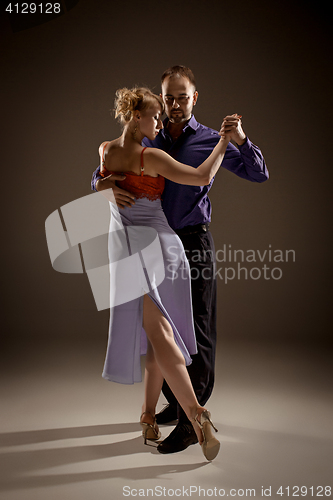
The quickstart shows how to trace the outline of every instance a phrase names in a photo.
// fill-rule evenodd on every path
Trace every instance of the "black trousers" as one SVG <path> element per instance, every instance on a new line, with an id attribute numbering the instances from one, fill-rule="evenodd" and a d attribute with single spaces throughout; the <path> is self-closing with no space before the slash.
<path id="1" fill-rule="evenodd" d="M 216 288 L 215 269 L 216 263 L 214 242 L 211 233 L 208 231 L 186 235 L 179 235 L 183 243 L 190 266 L 191 272 L 191 286 L 194 323 L 197 343 L 198 353 L 192 356 L 192 364 L 187 367 L 197 399 L 200 405 L 204 406 L 212 393 L 214 381 L 216 343 Z M 178 403 L 167 383 L 164 381 L 162 391 L 169 403 L 178 407 L 178 414 L 179 422 L 189 422 L 183 410 Z"/>

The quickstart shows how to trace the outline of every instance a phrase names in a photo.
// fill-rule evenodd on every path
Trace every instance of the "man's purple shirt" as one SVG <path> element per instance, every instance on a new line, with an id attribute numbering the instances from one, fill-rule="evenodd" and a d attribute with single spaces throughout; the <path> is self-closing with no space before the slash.
<path id="1" fill-rule="evenodd" d="M 168 117 L 164 121 L 164 127 L 153 141 L 146 138 L 141 143 L 145 146 L 161 149 L 165 151 L 178 161 L 196 168 L 206 160 L 220 139 L 217 131 L 198 123 L 193 115 L 183 128 L 183 132 L 177 140 L 173 141 L 167 130 Z M 175 230 L 188 226 L 207 223 L 211 221 L 211 204 L 208 194 L 214 179 L 206 186 L 191 186 L 175 183 L 166 178 L 162 202 L 162 206 L 170 226 Z M 246 137 L 246 142 L 237 148 L 233 144 L 229 143 L 224 157 L 221 166 L 234 173 L 240 177 L 255 182 L 265 182 L 269 176 L 262 153 L 259 148 Z M 96 191 L 95 183 L 101 178 L 99 166 L 93 174 L 91 185 L 92 189 Z"/>

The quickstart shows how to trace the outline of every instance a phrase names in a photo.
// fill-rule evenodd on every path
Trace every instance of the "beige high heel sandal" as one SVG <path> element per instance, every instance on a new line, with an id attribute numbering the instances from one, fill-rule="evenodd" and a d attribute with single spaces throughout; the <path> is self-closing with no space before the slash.
<path id="1" fill-rule="evenodd" d="M 144 444 L 146 445 L 147 444 L 147 440 L 158 440 L 161 436 L 159 429 L 155 427 L 156 421 L 156 417 L 154 416 L 149 412 L 143 412 L 140 417 L 140 424 L 142 428 L 142 433 L 144 440 Z M 152 424 L 141 422 L 141 419 L 144 414 L 149 414 L 153 419 L 154 423 Z"/>
<path id="2" fill-rule="evenodd" d="M 220 447 L 220 442 L 213 436 L 212 431 L 212 427 L 217 433 L 218 431 L 210 419 L 211 415 L 208 410 L 204 410 L 201 414 L 196 416 L 194 420 L 199 426 L 202 432 L 203 437 L 203 441 L 201 445 L 203 453 L 207 460 L 211 461 L 216 457 L 219 451 Z"/>

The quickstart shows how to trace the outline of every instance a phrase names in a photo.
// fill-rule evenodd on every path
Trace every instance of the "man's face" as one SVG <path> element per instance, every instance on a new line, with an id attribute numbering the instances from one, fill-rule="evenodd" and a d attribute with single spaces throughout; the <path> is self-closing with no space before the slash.
<path id="1" fill-rule="evenodd" d="M 161 96 L 165 104 L 165 111 L 171 123 L 182 123 L 187 121 L 190 119 L 193 107 L 197 101 L 198 94 L 191 82 L 185 77 L 174 77 L 166 77 L 162 84 L 162 92 Z"/>

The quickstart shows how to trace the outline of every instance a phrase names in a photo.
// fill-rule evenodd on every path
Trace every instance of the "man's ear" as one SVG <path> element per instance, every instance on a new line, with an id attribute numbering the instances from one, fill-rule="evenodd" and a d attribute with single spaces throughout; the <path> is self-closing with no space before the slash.
<path id="1" fill-rule="evenodd" d="M 198 97 L 198 91 L 195 91 L 193 97 L 193 104 L 195 107 Z"/>

